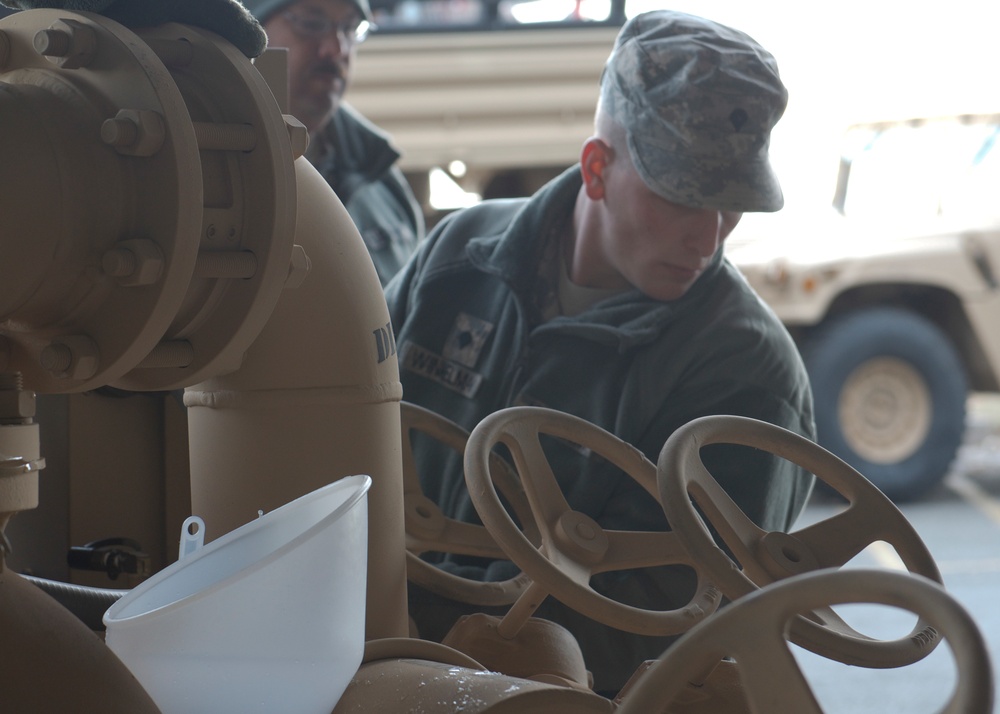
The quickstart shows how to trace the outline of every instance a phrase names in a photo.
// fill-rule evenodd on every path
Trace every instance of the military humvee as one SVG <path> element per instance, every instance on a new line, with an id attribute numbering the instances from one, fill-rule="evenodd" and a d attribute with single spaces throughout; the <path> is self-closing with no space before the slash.
<path id="1" fill-rule="evenodd" d="M 943 479 L 963 437 L 968 391 L 996 392 L 1000 370 L 1000 344 L 994 326 L 998 304 L 996 265 L 1000 248 L 1000 212 L 989 196 L 1000 175 L 1000 153 L 995 148 L 1000 129 L 1000 115 L 962 115 L 857 124 L 846 132 L 832 209 L 826 215 L 773 217 L 764 230 L 736 233 L 727 253 L 792 332 L 803 354 L 814 388 L 820 443 L 855 466 L 894 500 L 916 499 Z"/>

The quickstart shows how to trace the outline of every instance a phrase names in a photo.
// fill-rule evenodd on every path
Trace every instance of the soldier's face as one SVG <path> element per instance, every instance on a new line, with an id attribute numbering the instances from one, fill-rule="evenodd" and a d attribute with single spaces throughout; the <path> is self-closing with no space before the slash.
<path id="1" fill-rule="evenodd" d="M 596 191 L 587 186 L 598 228 L 593 231 L 592 247 L 589 252 L 591 287 L 620 288 L 632 286 L 652 298 L 665 301 L 678 299 L 685 294 L 708 266 L 715 254 L 741 219 L 742 213 L 684 206 L 667 200 L 648 188 L 636 171 L 626 150 L 615 150 L 605 146 L 598 162 L 599 175 L 590 176 L 585 172 L 585 181 L 595 181 Z"/>
<path id="2" fill-rule="evenodd" d="M 650 190 L 632 168 L 629 176 L 618 177 L 612 187 L 610 212 L 613 225 L 606 244 L 610 264 L 632 285 L 648 296 L 660 300 L 672 300 L 682 297 L 707 267 L 715 254 L 742 217 L 740 213 L 682 206 L 669 201 Z"/>

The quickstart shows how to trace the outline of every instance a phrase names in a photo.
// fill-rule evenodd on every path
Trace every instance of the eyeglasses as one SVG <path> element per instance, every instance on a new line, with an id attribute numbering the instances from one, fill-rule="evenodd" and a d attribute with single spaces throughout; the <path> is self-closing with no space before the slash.
<path id="1" fill-rule="evenodd" d="M 282 16 L 289 24 L 294 32 L 301 37 L 309 39 L 321 39 L 335 32 L 339 41 L 346 45 L 355 45 L 364 41 L 372 27 L 371 23 L 366 20 L 351 20 L 343 22 L 335 21 L 323 15 L 300 15 L 287 11 Z"/>

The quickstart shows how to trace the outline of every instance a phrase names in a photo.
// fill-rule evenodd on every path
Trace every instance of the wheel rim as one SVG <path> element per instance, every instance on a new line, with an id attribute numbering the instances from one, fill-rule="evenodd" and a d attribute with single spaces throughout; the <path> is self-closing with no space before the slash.
<path id="1" fill-rule="evenodd" d="M 734 602 L 779 580 L 824 568 L 843 568 L 872 543 L 882 541 L 893 547 L 908 571 L 941 584 L 940 570 L 917 532 L 887 496 L 850 465 L 805 437 L 770 423 L 744 417 L 714 415 L 698 418 L 673 431 L 661 451 L 657 465 L 657 482 L 664 514 L 694 562 L 698 562 L 721 591 Z M 729 496 L 701 460 L 702 448 L 716 444 L 735 444 L 757 448 L 790 461 L 814 475 L 847 501 L 848 507 L 829 517 L 793 532 L 766 531 L 757 526 Z M 856 630 L 831 609 L 798 619 L 789 631 L 792 642 L 813 652 L 849 665 L 882 668 L 905 666 L 925 658 L 941 638 L 921 619 L 907 636 L 891 640 L 877 640 Z M 715 540 L 711 531 L 717 532 L 721 542 Z"/>
<path id="2" fill-rule="evenodd" d="M 850 373 L 845 381 L 838 404 L 838 417 L 845 440 L 850 448 L 863 459 L 876 464 L 889 464 L 903 461 L 916 453 L 927 437 L 930 430 L 932 414 L 932 399 L 924 377 L 911 364 L 895 357 L 879 357 L 865 362 Z"/>

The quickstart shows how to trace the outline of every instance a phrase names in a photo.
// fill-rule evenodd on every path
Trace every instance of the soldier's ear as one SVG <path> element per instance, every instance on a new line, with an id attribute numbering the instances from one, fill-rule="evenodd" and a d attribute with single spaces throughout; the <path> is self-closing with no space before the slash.
<path id="1" fill-rule="evenodd" d="M 603 200 L 605 193 L 605 174 L 607 166 L 612 157 L 612 149 L 604 140 L 596 137 L 590 137 L 582 146 L 580 163 L 582 179 L 588 197 L 592 200 Z"/>

